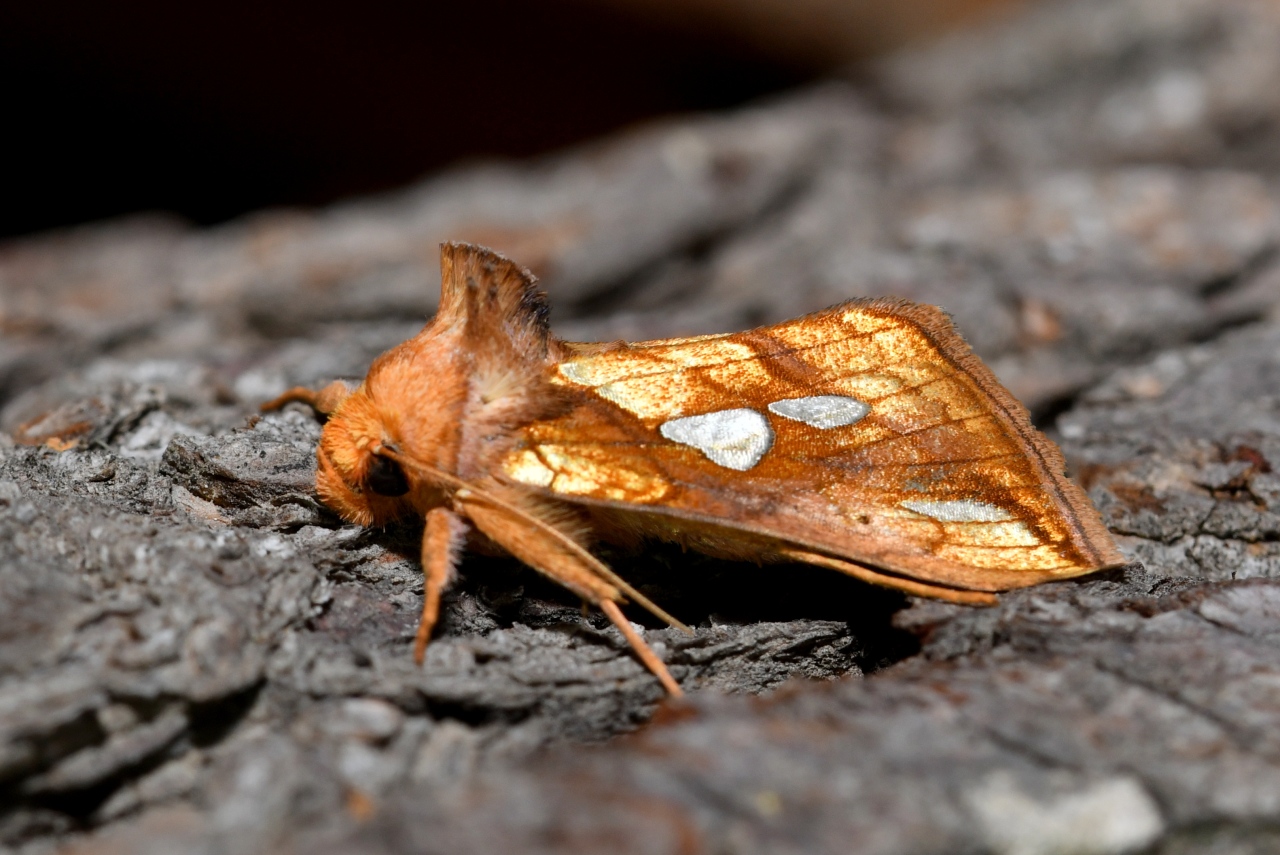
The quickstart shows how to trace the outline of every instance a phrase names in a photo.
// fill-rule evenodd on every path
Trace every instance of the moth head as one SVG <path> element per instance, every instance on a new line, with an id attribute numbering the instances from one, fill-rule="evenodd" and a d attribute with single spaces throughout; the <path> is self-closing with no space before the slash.
<path id="1" fill-rule="evenodd" d="M 406 513 L 410 509 L 405 497 L 410 493 L 411 485 L 401 466 L 385 454 L 386 441 L 382 424 L 362 387 L 347 398 L 330 417 L 324 429 L 317 452 L 317 490 L 322 500 L 345 520 L 363 525 L 374 525 L 386 523 Z"/>
<path id="2" fill-rule="evenodd" d="M 445 353 L 435 360 L 429 358 L 432 348 L 419 341 L 409 360 L 403 352 L 404 344 L 376 360 L 364 382 L 341 401 L 329 416 L 318 447 L 317 489 L 321 499 L 347 521 L 363 525 L 380 525 L 412 512 L 420 514 L 445 502 L 444 486 L 423 475 L 424 470 L 446 468 L 457 444 L 456 409 L 461 393 Z"/>

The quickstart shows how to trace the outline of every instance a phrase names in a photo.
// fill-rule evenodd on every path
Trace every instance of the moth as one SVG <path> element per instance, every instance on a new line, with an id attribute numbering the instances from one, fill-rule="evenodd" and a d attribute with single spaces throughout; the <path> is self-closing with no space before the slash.
<path id="1" fill-rule="evenodd" d="M 421 549 L 425 596 L 413 654 L 420 664 L 464 545 L 471 541 L 510 554 L 603 611 L 672 696 L 682 692 L 666 667 L 624 617 L 619 605 L 631 600 L 670 625 L 690 630 L 617 575 L 589 551 L 594 541 L 628 544 L 655 537 L 723 558 L 814 564 L 917 595 L 970 604 L 993 604 L 995 593 L 1120 565 L 1125 562 L 1084 492 L 1065 476 L 1062 456 L 935 307 L 890 299 L 857 299 L 789 322 L 744 332 L 635 343 L 579 343 L 557 340 L 548 327 L 548 305 L 530 272 L 487 248 L 452 242 L 442 246 L 442 292 L 438 312 L 419 334 L 378 357 L 356 388 L 339 381 L 319 390 L 294 387 L 265 408 L 301 401 L 328 417 L 318 446 L 317 492 L 346 521 L 369 526 L 416 514 L 426 520 Z"/>

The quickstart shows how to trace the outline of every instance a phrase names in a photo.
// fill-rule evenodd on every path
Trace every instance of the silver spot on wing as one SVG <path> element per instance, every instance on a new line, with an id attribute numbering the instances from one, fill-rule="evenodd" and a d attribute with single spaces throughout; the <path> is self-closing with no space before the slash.
<path id="1" fill-rule="evenodd" d="M 660 426 L 659 431 L 666 439 L 698 449 L 715 464 L 744 472 L 756 465 L 773 444 L 774 434 L 765 416 L 749 408 L 739 408 L 668 420 Z"/>
<path id="2" fill-rule="evenodd" d="M 776 401 L 768 405 L 768 409 L 775 414 L 824 430 L 855 424 L 869 414 L 871 408 L 867 404 L 854 398 L 838 395 L 820 395 Z"/>
<path id="3" fill-rule="evenodd" d="M 942 522 L 1000 522 L 1014 519 L 1013 515 L 1002 507 L 971 499 L 935 501 L 914 500 L 900 502 L 902 507 Z"/>

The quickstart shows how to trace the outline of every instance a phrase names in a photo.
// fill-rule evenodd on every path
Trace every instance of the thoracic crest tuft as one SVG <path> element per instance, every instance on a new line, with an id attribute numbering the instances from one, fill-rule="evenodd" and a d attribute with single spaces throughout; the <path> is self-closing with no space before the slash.
<path id="1" fill-rule="evenodd" d="M 489 337 L 505 337 L 528 355 L 539 359 L 546 355 L 551 339 L 549 324 L 549 306 L 544 293 L 537 288 L 537 280 L 530 271 L 492 250 L 465 243 L 454 242 L 442 244 L 442 294 L 439 318 L 467 323 L 469 336 L 474 341 Z"/>

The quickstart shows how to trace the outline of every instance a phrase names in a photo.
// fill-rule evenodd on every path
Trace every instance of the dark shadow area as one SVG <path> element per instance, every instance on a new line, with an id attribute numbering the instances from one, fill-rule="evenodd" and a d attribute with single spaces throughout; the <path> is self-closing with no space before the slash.
<path id="1" fill-rule="evenodd" d="M 259 683 L 240 693 L 204 703 L 192 704 L 188 710 L 190 739 L 192 744 L 201 748 L 214 745 L 223 740 L 243 719 L 252 709 L 262 690 L 262 684 Z"/>
<path id="2" fill-rule="evenodd" d="M 214 223 L 264 206 L 324 203 L 343 196 L 395 187 L 464 157 L 534 155 L 659 115 L 730 106 L 800 82 L 807 74 L 725 38 L 679 32 L 585 4 L 488 0 L 466 4 L 377 1 L 361 4 L 283 2 L 176 5 L 141 0 L 106 4 L 12 5 L 0 13 L 0 97 L 6 105 L 6 132 L 1 147 L 6 204 L 0 214 L 0 237 L 141 210 L 166 209 L 198 223 Z"/>
<path id="3" fill-rule="evenodd" d="M 913 655 L 920 649 L 916 637 L 892 625 L 892 616 L 910 603 L 900 592 L 869 585 L 827 569 L 796 563 L 762 565 L 719 560 L 681 550 L 669 544 L 649 543 L 641 554 L 596 550 L 627 581 L 679 619 L 694 627 L 802 620 L 826 620 L 847 622 L 863 651 L 856 657 L 859 668 L 869 673 Z M 502 626 L 518 622 L 532 626 L 557 626 L 573 618 L 581 606 L 570 592 L 514 561 L 467 555 L 457 589 L 475 595 Z M 635 605 L 626 608 L 629 619 L 657 629 L 664 624 Z M 602 614 L 592 619 L 601 629 L 608 625 Z M 441 629 L 450 628 L 447 614 Z"/>

